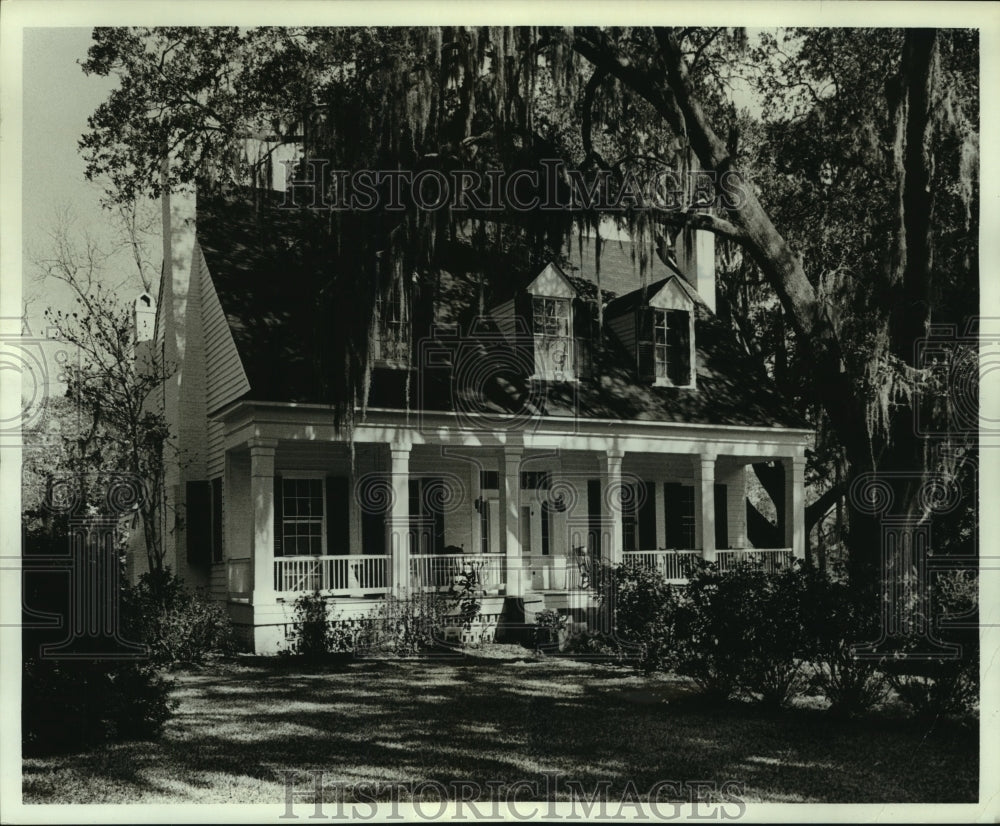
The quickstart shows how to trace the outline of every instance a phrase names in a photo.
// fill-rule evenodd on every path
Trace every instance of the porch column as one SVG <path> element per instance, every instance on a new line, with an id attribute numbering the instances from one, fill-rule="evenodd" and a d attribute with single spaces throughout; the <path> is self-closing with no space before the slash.
<path id="1" fill-rule="evenodd" d="M 795 558 L 805 559 L 805 530 L 804 485 L 805 458 L 798 456 L 782 458 L 784 473 L 784 545 L 791 549 Z"/>
<path id="2" fill-rule="evenodd" d="M 522 449 L 508 447 L 501 451 L 499 457 L 499 471 L 501 478 L 499 486 L 501 523 L 500 536 L 505 555 L 507 584 L 506 593 L 513 596 L 523 596 L 523 588 L 521 580 L 522 568 L 519 521 L 520 509 L 520 471 L 523 454 Z"/>
<path id="3" fill-rule="evenodd" d="M 251 500 L 253 585 L 252 600 L 253 605 L 274 602 L 274 541 L 275 531 L 280 531 L 282 527 L 274 524 L 274 474 L 277 440 L 271 439 L 255 438 L 250 440 L 251 478 L 250 490 Z"/>
<path id="4" fill-rule="evenodd" d="M 410 579 L 409 567 L 410 549 L 409 488 L 409 460 L 411 445 L 407 443 L 393 443 L 389 445 L 390 463 L 390 481 L 392 492 L 390 511 L 386 520 L 386 547 L 390 557 L 390 581 L 393 592 L 400 597 L 404 596 L 408 588 Z"/>
<path id="5" fill-rule="evenodd" d="M 699 454 L 694 457 L 695 484 L 694 488 L 695 498 L 695 523 L 696 543 L 701 549 L 705 560 L 711 562 L 716 561 L 715 532 L 715 515 L 714 494 L 716 457 L 712 454 Z"/>
<path id="6" fill-rule="evenodd" d="M 623 560 L 622 468 L 624 452 L 616 447 L 608 450 L 601 457 L 602 520 L 601 557 L 611 565 L 619 565 Z"/>

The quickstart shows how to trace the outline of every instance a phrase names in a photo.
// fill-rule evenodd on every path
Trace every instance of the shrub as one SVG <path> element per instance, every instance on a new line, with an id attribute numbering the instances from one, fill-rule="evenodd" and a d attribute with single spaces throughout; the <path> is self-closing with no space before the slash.
<path id="1" fill-rule="evenodd" d="M 547 609 L 536 613 L 535 618 L 535 640 L 536 648 L 550 648 L 560 644 L 567 627 L 568 616 L 551 609 Z"/>
<path id="2" fill-rule="evenodd" d="M 920 635 L 914 627 L 913 633 L 902 641 L 898 657 L 889 663 L 890 682 L 899 697 L 918 717 L 933 718 L 948 715 L 966 715 L 976 712 L 979 695 L 978 580 L 975 572 L 965 571 L 940 572 L 932 579 L 930 615 L 921 619 L 921 625 L 928 630 L 927 636 Z M 955 656 L 944 653 L 934 656 L 927 653 L 937 639 L 941 644 L 958 646 Z"/>
<path id="3" fill-rule="evenodd" d="M 722 700 L 738 695 L 756 696 L 767 706 L 783 706 L 801 685 L 804 665 L 802 658 L 808 648 L 808 639 L 802 623 L 802 608 L 805 595 L 805 577 L 798 565 L 769 575 L 758 565 L 743 563 L 722 574 L 714 563 L 698 561 L 675 612 L 673 662 L 678 673 L 691 677 L 708 696 Z"/>
<path id="4" fill-rule="evenodd" d="M 22 728 L 24 751 L 30 755 L 83 750 L 107 742 L 135 739 L 149 739 L 158 735 L 178 702 L 167 699 L 171 686 L 149 664 L 131 661 L 85 660 L 54 660 L 30 658 L 25 661 L 22 682 Z"/>
<path id="5" fill-rule="evenodd" d="M 289 653 L 312 660 L 320 660 L 332 655 L 350 655 L 354 652 L 356 631 L 336 620 L 330 619 L 330 602 L 318 591 L 298 596 L 293 604 L 293 621 L 286 637 Z"/>
<path id="6" fill-rule="evenodd" d="M 142 574 L 136 586 L 125 591 L 124 599 L 128 621 L 140 640 L 150 646 L 151 663 L 163 666 L 195 665 L 203 663 L 209 656 L 231 654 L 236 647 L 231 620 L 224 606 L 198 593 L 190 591 L 176 575 L 167 569 L 159 574 L 151 573 Z"/>
<path id="7" fill-rule="evenodd" d="M 448 599 L 432 593 L 419 593 L 401 598 L 389 593 L 371 612 L 362 627 L 362 632 L 358 639 L 358 650 L 397 656 L 413 656 L 434 648 L 440 643 L 440 633 L 448 607 Z"/>
<path id="8" fill-rule="evenodd" d="M 667 668 L 677 647 L 676 638 L 675 615 L 678 604 L 677 592 L 655 570 L 642 566 L 629 566 L 623 565 L 614 570 L 614 606 L 615 630 L 620 642 L 638 646 L 638 666 L 647 673 Z"/>
<path id="9" fill-rule="evenodd" d="M 597 630 L 586 630 L 573 635 L 568 639 L 565 652 L 571 655 L 583 658 L 621 662 L 624 656 L 622 648 L 616 636 Z"/>
<path id="10" fill-rule="evenodd" d="M 830 711 L 833 715 L 847 717 L 861 714 L 884 700 L 888 691 L 888 680 L 883 672 L 884 658 L 858 657 L 854 650 L 855 646 L 876 640 L 879 636 L 879 622 L 872 608 L 845 583 L 834 581 L 824 575 L 814 573 L 809 576 L 804 611 L 804 623 L 813 654 L 812 685 L 824 694 L 830 702 Z"/>

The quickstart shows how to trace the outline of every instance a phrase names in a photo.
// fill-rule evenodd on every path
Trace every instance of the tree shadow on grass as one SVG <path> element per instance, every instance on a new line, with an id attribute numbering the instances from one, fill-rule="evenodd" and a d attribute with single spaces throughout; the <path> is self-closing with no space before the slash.
<path id="1" fill-rule="evenodd" d="M 882 721 L 874 737 L 871 721 L 835 721 L 817 711 L 795 710 L 767 713 L 749 706 L 710 707 L 683 701 L 683 687 L 600 666 L 567 668 L 557 661 L 467 666 L 437 662 L 367 662 L 323 673 L 260 665 L 181 676 L 176 692 L 181 705 L 159 743 L 121 745 L 82 756 L 26 761 L 24 791 L 29 802 L 106 802 L 160 799 L 283 803 L 288 777 L 304 795 L 311 789 L 310 769 L 323 769 L 328 800 L 350 798 L 358 783 L 439 783 L 450 789 L 453 781 L 493 782 L 501 789 L 525 780 L 545 794 L 544 770 L 581 783 L 589 795 L 599 781 L 609 783 L 609 798 L 618 799 L 630 781 L 642 794 L 660 780 L 737 782 L 750 800 L 841 802 L 955 802 L 976 800 L 977 748 L 975 732 L 944 730 L 931 733 L 906 721 Z M 566 798 L 565 784 L 554 796 Z"/>

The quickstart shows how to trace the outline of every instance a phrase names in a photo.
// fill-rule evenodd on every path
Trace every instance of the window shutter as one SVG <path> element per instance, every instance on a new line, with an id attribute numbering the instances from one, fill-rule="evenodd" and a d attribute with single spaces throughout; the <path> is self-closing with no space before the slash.
<path id="1" fill-rule="evenodd" d="M 727 488 L 726 484 L 714 484 L 714 493 L 715 533 L 715 546 L 717 550 L 723 550 L 728 548 L 728 521 Z"/>
<path id="2" fill-rule="evenodd" d="M 678 386 L 685 386 L 691 384 L 690 343 L 690 314 L 683 310 L 670 310 L 668 314 L 668 369 L 670 382 Z"/>
<path id="3" fill-rule="evenodd" d="M 526 375 L 532 375 L 537 372 L 535 359 L 533 313 L 533 296 L 526 291 L 521 290 L 515 297 L 515 313 L 518 320 L 515 325 L 516 337 L 515 346 L 528 371 Z"/>
<path id="4" fill-rule="evenodd" d="M 186 483 L 186 555 L 188 563 L 196 565 L 208 565 L 211 560 L 211 493 L 208 481 L 195 481 Z"/>
<path id="5" fill-rule="evenodd" d="M 349 553 L 350 548 L 349 509 L 349 481 L 346 477 L 338 476 L 327 476 L 326 481 L 326 521 L 327 555 L 340 555 Z"/>
<path id="6" fill-rule="evenodd" d="M 592 374 L 594 351 L 597 345 L 596 336 L 596 328 L 593 303 L 576 297 L 572 302 L 574 349 L 574 358 L 573 362 L 576 377 L 584 377 Z"/>
<path id="7" fill-rule="evenodd" d="M 641 382 L 652 382 L 655 378 L 654 339 L 654 309 L 649 307 L 639 307 L 636 312 L 636 348 L 638 377 Z"/>
<path id="8" fill-rule="evenodd" d="M 587 546 L 588 554 L 592 557 L 599 557 L 602 551 L 601 544 L 602 522 L 602 488 L 600 479 L 587 479 L 588 513 L 588 529 Z"/>
<path id="9" fill-rule="evenodd" d="M 273 524 L 274 550 L 274 556 L 279 557 L 283 556 L 282 540 L 283 534 L 283 498 L 282 477 L 278 475 L 274 475 L 274 494 L 273 511 L 274 515 Z"/>
<path id="10" fill-rule="evenodd" d="M 212 530 L 211 553 L 212 562 L 217 563 L 223 561 L 223 512 L 222 477 L 216 477 L 211 480 L 211 508 Z"/>
<path id="11" fill-rule="evenodd" d="M 362 547 L 365 554 L 383 555 L 387 552 L 385 530 L 385 508 L 373 512 L 371 504 L 362 505 L 362 518 L 361 522 L 362 534 Z"/>
<path id="12" fill-rule="evenodd" d="M 684 548 L 682 516 L 682 485 L 678 483 L 669 483 L 664 483 L 664 492 L 665 544 L 668 549 Z"/>
<path id="13" fill-rule="evenodd" d="M 656 548 L 655 494 L 654 485 L 643 482 L 640 489 L 643 501 L 639 508 L 638 519 L 638 550 L 651 550 Z"/>

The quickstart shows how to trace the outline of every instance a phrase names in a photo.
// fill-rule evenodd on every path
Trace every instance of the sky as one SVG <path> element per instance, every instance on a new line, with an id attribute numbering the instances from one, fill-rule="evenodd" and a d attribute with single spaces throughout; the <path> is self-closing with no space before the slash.
<path id="1" fill-rule="evenodd" d="M 121 238 L 113 226 L 111 213 L 101 209 L 102 185 L 85 180 L 83 160 L 76 143 L 87 128 L 87 119 L 117 84 L 112 78 L 84 75 L 79 63 L 85 59 L 91 40 L 91 28 L 28 28 L 24 32 L 22 241 L 25 273 L 23 291 L 29 325 L 37 333 L 46 306 L 66 306 L 68 291 L 50 281 L 39 285 L 30 278 L 35 272 L 32 261 L 50 254 L 52 247 L 50 236 L 63 210 L 73 216 L 72 233 L 88 232 L 103 249 L 111 250 L 120 244 Z M 116 284 L 136 269 L 129 254 L 120 251 L 106 262 L 107 278 Z M 136 296 L 140 292 L 139 282 L 134 280 Z"/>

